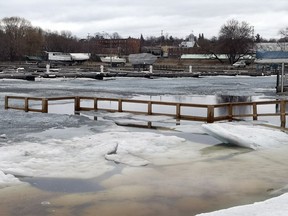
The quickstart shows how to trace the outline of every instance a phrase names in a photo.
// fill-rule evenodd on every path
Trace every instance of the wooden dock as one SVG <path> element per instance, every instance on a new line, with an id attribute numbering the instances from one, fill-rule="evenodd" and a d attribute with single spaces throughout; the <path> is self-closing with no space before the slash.
<path id="1" fill-rule="evenodd" d="M 48 113 L 49 103 L 51 101 L 67 101 L 74 104 L 74 111 L 75 113 L 83 111 L 95 111 L 102 110 L 112 112 L 126 112 L 138 114 L 155 115 L 164 115 L 173 117 L 176 119 L 183 120 L 200 121 L 210 123 L 227 120 L 227 121 L 247 119 L 256 120 L 260 117 L 279 117 L 280 127 L 286 128 L 286 117 L 288 114 L 288 100 L 259 101 L 249 102 L 239 102 L 215 104 L 194 104 L 190 103 L 168 102 L 156 101 L 138 100 L 113 98 L 91 97 L 78 96 L 72 97 L 32 97 L 10 96 L 5 96 L 5 109 L 11 109 L 22 110 L 26 112 L 37 112 Z M 259 111 L 261 107 L 270 106 L 275 106 L 275 112 L 268 113 Z M 169 108 L 170 111 L 165 112 L 163 111 L 159 112 L 159 108 Z M 141 110 L 132 107 L 137 104 L 141 106 Z M 105 102 L 109 104 L 111 106 L 105 106 Z M 244 111 L 240 110 L 245 107 Z"/>

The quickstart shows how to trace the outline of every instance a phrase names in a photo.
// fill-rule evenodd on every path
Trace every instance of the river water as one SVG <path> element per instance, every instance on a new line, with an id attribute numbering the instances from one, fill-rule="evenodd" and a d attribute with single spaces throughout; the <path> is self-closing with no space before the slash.
<path id="1" fill-rule="evenodd" d="M 145 215 L 186 216 L 259 201 L 275 196 L 284 191 L 279 190 L 287 185 L 288 147 L 255 151 L 250 149 L 226 145 L 201 131 L 201 123 L 192 123 L 182 122 L 180 126 L 175 124 L 173 119 L 169 118 L 148 119 L 144 116 L 118 115 L 100 113 L 95 122 L 90 112 L 76 117 L 70 109 L 71 103 L 55 103 L 49 114 L 37 114 L 1 109 L 2 120 L 0 125 L 1 133 L 7 135 L 7 140 L 1 140 L 0 148 L 5 149 L 5 153 L 0 153 L 1 165 L 0 170 L 9 169 L 23 176 L 16 176 L 26 184 L 0 188 L 0 215 L 88 215 L 99 215 L 103 216 L 118 215 L 132 216 Z M 40 79 L 33 82 L 9 80 L 1 81 L 0 91 L 2 99 L 5 95 L 36 96 L 73 96 L 77 95 L 88 96 L 125 98 L 211 104 L 234 101 L 272 100 L 279 98 L 275 93 L 276 77 L 205 77 L 201 78 L 146 79 L 132 78 L 118 78 L 101 81 L 74 79 Z M 93 152 L 86 151 L 87 159 L 83 158 L 79 159 L 82 149 L 78 147 L 89 140 L 94 141 L 88 145 L 113 142 L 111 136 L 116 136 L 119 145 L 124 145 L 128 154 L 150 162 L 146 167 L 98 160 L 93 165 Z M 127 119 L 168 123 L 164 128 L 151 129 L 117 126 L 113 122 L 124 123 Z M 91 171 L 99 174 L 82 178 Z M 45 147 L 36 149 L 38 143 L 45 143 Z M 19 143 L 22 149 L 22 155 L 18 155 L 21 149 L 14 147 Z M 79 167 L 84 169 L 72 174 Z M 264 109 L 276 110 L 273 106 Z"/>

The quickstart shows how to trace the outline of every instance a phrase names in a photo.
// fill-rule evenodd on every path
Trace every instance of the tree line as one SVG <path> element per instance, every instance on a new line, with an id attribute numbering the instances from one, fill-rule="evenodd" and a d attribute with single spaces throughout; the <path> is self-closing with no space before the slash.
<path id="1" fill-rule="evenodd" d="M 109 34 L 104 32 L 100 33 L 96 33 L 92 36 L 88 35 L 86 39 L 80 39 L 72 35 L 72 33 L 68 31 L 55 32 L 49 31 L 45 31 L 38 27 L 32 26 L 31 22 L 21 17 L 7 17 L 0 20 L 0 61 L 13 61 L 22 60 L 24 55 L 39 56 L 43 55 L 43 51 L 74 52 L 91 52 L 91 43 L 96 40 L 103 39 L 119 39 L 122 37 L 116 32 Z M 248 54 L 253 48 L 254 42 L 267 42 L 269 41 L 264 39 L 258 34 L 254 35 L 254 29 L 246 22 L 242 22 L 232 19 L 222 26 L 217 37 L 213 37 L 209 39 L 205 38 L 203 34 L 200 34 L 199 37 L 195 37 L 196 45 L 201 49 L 207 53 L 213 54 L 220 61 L 217 55 L 219 53 L 227 55 L 230 62 L 231 63 L 235 62 L 242 55 Z M 182 40 L 188 40 L 188 35 L 186 39 L 177 38 L 167 35 L 162 35 L 158 37 L 150 36 L 145 38 L 141 35 L 140 40 L 141 38 L 142 45 L 149 46 L 162 46 L 160 45 L 177 46 Z M 286 42 L 288 38 L 288 27 L 279 31 L 281 38 L 278 42 Z M 277 42 L 274 38 L 271 42 Z"/>

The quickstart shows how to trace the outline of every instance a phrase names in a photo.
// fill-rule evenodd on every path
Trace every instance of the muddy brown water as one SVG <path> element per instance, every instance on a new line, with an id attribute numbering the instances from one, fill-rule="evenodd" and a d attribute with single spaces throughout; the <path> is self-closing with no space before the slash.
<path id="1" fill-rule="evenodd" d="M 286 185 L 288 176 L 287 169 L 288 161 L 287 152 L 288 148 L 253 151 L 248 149 L 223 145 L 207 145 L 192 143 L 191 148 L 195 150 L 197 156 L 189 159 L 173 158 L 154 158 L 154 163 L 144 167 L 134 167 L 116 164 L 114 170 L 94 179 L 67 179 L 45 178 L 25 178 L 28 184 L 0 189 L 0 209 L 1 215 L 44 215 L 57 215 L 61 216 L 70 215 L 92 216 L 97 215 L 106 216 L 117 215 L 134 216 L 149 215 L 172 216 L 193 215 L 216 210 L 263 200 L 281 194 L 272 193 Z M 182 154 L 189 154 L 188 151 Z"/>

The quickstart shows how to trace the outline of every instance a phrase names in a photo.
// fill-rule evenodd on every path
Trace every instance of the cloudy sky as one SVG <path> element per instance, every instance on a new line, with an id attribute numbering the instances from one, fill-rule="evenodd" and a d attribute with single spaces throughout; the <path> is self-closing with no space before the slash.
<path id="1" fill-rule="evenodd" d="M 248 22 L 252 26 L 254 26 L 255 34 L 259 33 L 262 37 L 267 39 L 280 37 L 279 32 L 281 28 L 288 27 L 288 0 L 182 0 L 76 0 L 2 0 L 0 3 L 0 18 L 16 16 L 24 18 L 30 21 L 33 26 L 38 26 L 45 30 L 58 31 L 65 30 L 80 38 L 87 37 L 88 35 L 93 35 L 98 32 L 102 33 L 106 32 L 110 34 L 117 31 L 124 38 L 129 36 L 139 38 L 142 33 L 144 37 L 151 36 L 160 36 L 163 31 L 163 36 L 170 35 L 175 37 L 184 38 L 192 32 L 197 36 L 202 32 L 207 39 L 218 35 L 221 26 L 231 19 L 235 19 Z"/>

